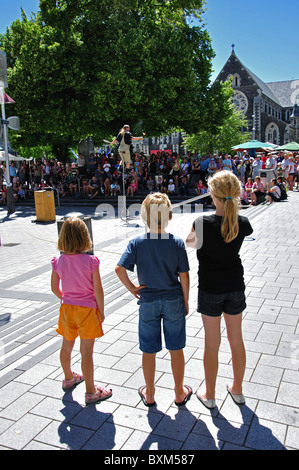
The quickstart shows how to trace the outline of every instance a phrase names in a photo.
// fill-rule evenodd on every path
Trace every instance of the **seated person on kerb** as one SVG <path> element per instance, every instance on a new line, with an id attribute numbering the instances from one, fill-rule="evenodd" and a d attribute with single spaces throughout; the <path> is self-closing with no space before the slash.
<path id="1" fill-rule="evenodd" d="M 192 393 L 191 387 L 183 384 L 185 364 L 183 349 L 186 341 L 186 317 L 188 313 L 189 289 L 189 265 L 184 241 L 165 230 L 172 217 L 172 208 L 167 194 L 156 193 L 147 195 L 141 207 L 141 217 L 150 231 L 130 241 L 116 268 L 116 273 L 123 284 L 138 300 L 139 308 L 139 345 L 142 352 L 142 362 L 145 385 L 140 387 L 138 392 L 145 406 L 155 406 L 155 363 L 156 353 L 162 350 L 161 322 L 163 322 L 163 329 L 166 348 L 170 351 L 172 369 L 174 381 L 175 405 L 180 406 L 185 405 Z M 134 285 L 129 278 L 127 271 L 134 271 L 135 264 L 137 268 L 137 273 L 139 285 Z"/>

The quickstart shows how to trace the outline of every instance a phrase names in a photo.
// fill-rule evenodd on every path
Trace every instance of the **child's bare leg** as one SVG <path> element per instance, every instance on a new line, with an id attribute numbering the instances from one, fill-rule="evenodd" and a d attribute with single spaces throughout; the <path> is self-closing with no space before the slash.
<path id="1" fill-rule="evenodd" d="M 221 317 L 213 317 L 205 315 L 202 315 L 202 317 L 205 333 L 205 338 L 204 363 L 205 376 L 206 388 L 206 392 L 204 396 L 207 399 L 215 399 L 215 391 L 218 368 L 218 353 L 221 341 L 221 333 L 220 331 Z"/>
<path id="2" fill-rule="evenodd" d="M 171 360 L 171 364 L 175 387 L 174 386 L 175 396 L 175 402 L 179 403 L 183 401 L 188 393 L 188 391 L 183 385 L 185 365 L 184 354 L 183 349 L 178 350 L 170 350 Z"/>
<path id="3" fill-rule="evenodd" d="M 242 336 L 242 314 L 236 315 L 228 315 L 224 314 L 227 330 L 227 336 L 230 344 L 232 355 L 232 360 L 234 376 L 234 380 L 233 384 L 231 388 L 231 392 L 238 395 L 242 393 L 242 384 L 245 371 L 246 363 L 246 354 Z"/>
<path id="4" fill-rule="evenodd" d="M 144 397 L 147 402 L 148 403 L 152 403 L 156 400 L 154 400 L 155 388 L 154 384 L 155 378 L 155 364 L 156 354 L 143 353 L 142 360 L 143 372 L 145 380 L 146 387 L 147 388 L 143 389 L 143 393 Z"/>
<path id="5" fill-rule="evenodd" d="M 65 378 L 65 380 L 70 380 L 73 378 L 73 374 L 71 368 L 71 355 L 75 341 L 76 340 L 70 341 L 63 338 L 63 341 L 60 353 L 60 360 L 62 368 L 64 372 Z"/>
<path id="6" fill-rule="evenodd" d="M 81 355 L 81 366 L 83 375 L 84 375 L 86 387 L 86 393 L 94 394 L 96 390 L 94 383 L 94 374 L 93 355 L 94 339 L 81 339 L 80 349 Z"/>

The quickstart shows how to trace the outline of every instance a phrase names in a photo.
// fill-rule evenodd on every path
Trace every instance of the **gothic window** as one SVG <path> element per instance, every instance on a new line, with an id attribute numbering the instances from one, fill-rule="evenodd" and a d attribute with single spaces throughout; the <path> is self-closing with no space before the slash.
<path id="1" fill-rule="evenodd" d="M 278 145 L 279 143 L 279 129 L 277 125 L 277 124 L 272 122 L 266 127 L 265 136 L 265 140 L 268 142 Z"/>
<path id="2" fill-rule="evenodd" d="M 248 109 L 248 101 L 246 95 L 240 91 L 236 91 L 232 97 L 231 100 L 231 102 L 234 107 L 237 111 L 240 111 L 244 114 L 246 114 Z"/>
<path id="3" fill-rule="evenodd" d="M 239 87 L 241 85 L 241 81 L 240 76 L 236 73 L 234 76 L 234 85 L 235 87 Z"/>
<path id="4" fill-rule="evenodd" d="M 229 74 L 227 78 L 227 80 L 232 80 L 232 84 L 233 88 L 241 86 L 241 79 L 238 73 L 234 73 L 236 74 Z"/>

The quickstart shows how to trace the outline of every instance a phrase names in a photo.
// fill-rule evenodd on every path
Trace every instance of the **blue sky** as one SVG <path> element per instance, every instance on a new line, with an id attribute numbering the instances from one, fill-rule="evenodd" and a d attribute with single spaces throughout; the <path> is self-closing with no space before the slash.
<path id="1" fill-rule="evenodd" d="M 212 76 L 214 80 L 222 68 L 231 53 L 231 45 L 235 43 L 235 51 L 240 60 L 254 73 L 265 82 L 299 79 L 299 37 L 298 32 L 299 0 L 252 0 L 248 1 L 236 0 L 207 0 L 204 21 L 212 39 L 212 45 L 216 55 L 213 64 L 214 71 Z M 7 27 L 16 19 L 21 18 L 21 7 L 23 8 L 28 18 L 39 9 L 39 0 L 0 0 L 1 4 L 0 13 L 0 34 L 5 32 Z"/>
<path id="2" fill-rule="evenodd" d="M 299 9 L 299 0 L 207 0 L 206 9 L 204 19 L 212 40 L 212 45 L 217 57 L 213 60 L 214 79 L 223 67 L 231 52 L 231 45 L 235 44 L 235 53 L 244 65 L 265 82 L 299 79 L 299 38 L 298 31 Z"/>

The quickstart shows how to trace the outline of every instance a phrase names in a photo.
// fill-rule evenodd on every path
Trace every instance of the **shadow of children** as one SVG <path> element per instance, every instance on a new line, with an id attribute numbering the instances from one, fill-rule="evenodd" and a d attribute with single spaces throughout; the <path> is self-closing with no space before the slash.
<path id="1" fill-rule="evenodd" d="M 152 428 L 152 432 L 147 437 L 141 445 L 139 450 L 178 450 L 182 448 L 183 443 L 187 438 L 197 421 L 197 418 L 185 406 L 180 408 L 170 407 L 166 414 L 162 414 L 162 417 L 157 424 L 156 418 L 158 410 L 149 410 L 148 415 L 148 422 Z"/>
<path id="2" fill-rule="evenodd" d="M 65 444 L 67 449 L 74 450 L 109 450 L 114 448 L 115 444 L 115 427 L 113 421 L 112 413 L 108 412 L 101 412 L 97 407 L 102 405 L 91 404 L 86 406 L 82 406 L 72 398 L 72 391 L 64 395 L 62 401 L 65 407 L 60 411 L 65 417 L 64 421 L 60 423 L 58 430 L 59 438 L 61 444 Z M 102 425 L 109 426 L 109 432 L 100 433 Z M 109 419 L 109 423 L 105 422 Z"/>
<path id="3" fill-rule="evenodd" d="M 231 445 L 241 446 L 243 449 L 254 450 L 281 450 L 285 449 L 283 444 L 280 441 L 273 433 L 272 429 L 271 429 L 265 425 L 262 425 L 257 416 L 248 406 L 244 404 L 239 407 L 242 416 L 243 422 L 242 424 L 235 423 L 231 423 L 219 413 L 217 417 L 213 417 L 213 423 L 218 429 L 217 436 L 218 440 L 224 443 L 224 449 L 227 449 Z M 273 430 L 275 427 L 275 423 L 273 423 Z"/>

